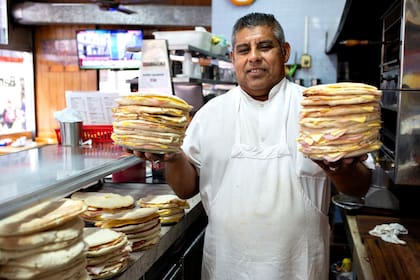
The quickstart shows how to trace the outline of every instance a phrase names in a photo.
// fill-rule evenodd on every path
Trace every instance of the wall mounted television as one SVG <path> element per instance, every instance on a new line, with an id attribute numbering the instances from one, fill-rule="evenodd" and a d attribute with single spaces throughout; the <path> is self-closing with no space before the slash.
<path id="1" fill-rule="evenodd" d="M 79 65 L 80 69 L 122 69 L 139 69 L 141 61 L 141 49 L 143 38 L 143 34 L 141 30 L 114 30 L 93 29 L 89 30 L 80 30 L 76 31 L 76 37 Z"/>

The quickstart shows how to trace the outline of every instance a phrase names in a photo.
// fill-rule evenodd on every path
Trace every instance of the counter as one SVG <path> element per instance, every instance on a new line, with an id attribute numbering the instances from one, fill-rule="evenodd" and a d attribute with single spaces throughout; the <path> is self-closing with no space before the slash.
<path id="1" fill-rule="evenodd" d="M 106 176 L 124 168 L 131 166 L 142 161 L 141 159 L 133 155 L 125 153 L 124 149 L 111 143 L 97 144 L 91 146 L 75 147 L 56 145 L 50 145 L 21 151 L 10 154 L 0 156 L 0 168 L 1 172 L 0 181 L 0 219 L 18 211 L 45 200 L 61 198 L 77 190 L 85 187 L 96 182 Z"/>
<path id="2" fill-rule="evenodd" d="M 402 279 L 413 280 L 417 279 L 420 274 L 420 220 L 416 218 L 404 218 L 383 216 L 365 215 L 346 215 L 346 224 L 348 231 L 352 249 L 353 265 L 353 269 L 355 272 L 358 280 L 385 279 Z M 407 242 L 406 245 L 395 244 L 383 241 L 378 237 L 371 236 L 368 232 L 377 225 L 391 223 L 399 223 L 408 229 L 408 235 L 399 235 L 399 238 Z"/>
<path id="3" fill-rule="evenodd" d="M 45 200 L 63 198 L 79 190 L 120 193 L 132 195 L 135 200 L 148 195 L 167 194 L 174 193 L 167 184 L 125 183 L 116 183 L 108 179 L 107 175 L 120 171 L 142 162 L 140 158 L 124 152 L 124 149 L 111 143 L 82 147 L 69 147 L 58 145 L 50 145 L 0 156 L 1 175 L 0 180 L 0 219 Z M 142 279 L 162 279 L 162 275 L 167 275 L 168 271 L 175 267 L 188 279 L 197 279 L 201 269 L 202 242 L 207 219 L 198 194 L 187 201 L 191 207 L 186 210 L 185 216 L 176 224 L 162 226 L 159 243 L 144 251 L 131 252 L 129 267 L 121 274 L 113 279 L 125 280 Z M 191 274 L 195 276 L 188 276 L 188 268 Z M 185 264 L 181 271 L 179 266 Z M 166 259 L 162 259 L 166 256 L 170 257 Z"/>

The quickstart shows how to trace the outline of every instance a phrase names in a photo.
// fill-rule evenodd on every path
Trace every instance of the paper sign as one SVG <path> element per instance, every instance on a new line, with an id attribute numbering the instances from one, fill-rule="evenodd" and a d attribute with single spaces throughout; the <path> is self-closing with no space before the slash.
<path id="1" fill-rule="evenodd" d="M 108 125 L 112 124 L 113 119 L 112 114 L 112 108 L 116 106 L 116 99 L 120 95 L 117 93 L 107 93 L 96 91 L 65 91 L 66 99 L 66 103 L 67 107 L 75 110 L 80 113 L 84 125 Z"/>
<path id="2" fill-rule="evenodd" d="M 167 44 L 166 40 L 155 39 L 157 40 L 143 40 L 142 51 L 142 58 L 140 70 L 138 89 L 139 93 L 158 93 L 170 95 L 173 95 L 173 91 L 172 78 L 170 68 L 170 64 Z"/>

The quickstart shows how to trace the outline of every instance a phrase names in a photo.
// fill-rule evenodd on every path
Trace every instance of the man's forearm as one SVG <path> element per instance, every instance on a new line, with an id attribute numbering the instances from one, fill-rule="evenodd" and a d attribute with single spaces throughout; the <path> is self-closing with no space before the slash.
<path id="1" fill-rule="evenodd" d="M 176 154 L 169 160 L 165 161 L 165 179 L 168 184 L 180 198 L 186 199 L 193 196 L 199 192 L 198 181 L 198 177 L 197 172 L 195 168 L 189 161 L 185 154 L 182 152 Z"/>

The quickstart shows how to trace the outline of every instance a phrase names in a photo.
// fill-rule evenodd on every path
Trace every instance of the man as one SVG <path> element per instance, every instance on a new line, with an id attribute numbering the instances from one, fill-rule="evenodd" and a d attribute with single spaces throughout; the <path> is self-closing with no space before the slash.
<path id="1" fill-rule="evenodd" d="M 203 256 L 202 277 L 208 279 L 327 279 L 329 264 L 329 238 L 328 211 L 330 195 L 328 175 L 340 191 L 353 195 L 364 195 L 370 184 L 370 170 L 362 163 L 368 155 L 332 163 L 324 161 L 313 162 L 298 151 L 296 140 L 299 128 L 298 117 L 303 87 L 288 81 L 285 77 L 284 65 L 290 56 L 290 45 L 285 41 L 282 28 L 271 14 L 251 13 L 239 19 L 233 28 L 231 60 L 234 65 L 239 86 L 226 93 L 211 100 L 197 112 L 188 128 L 181 153 L 165 154 L 161 159 L 166 162 L 166 181 L 181 198 L 189 198 L 199 192 L 208 217 Z M 156 155 L 135 152 L 139 156 L 152 160 L 157 159 Z"/>

